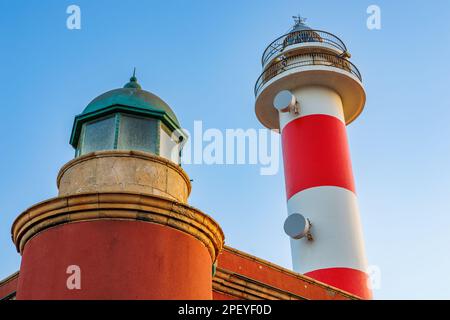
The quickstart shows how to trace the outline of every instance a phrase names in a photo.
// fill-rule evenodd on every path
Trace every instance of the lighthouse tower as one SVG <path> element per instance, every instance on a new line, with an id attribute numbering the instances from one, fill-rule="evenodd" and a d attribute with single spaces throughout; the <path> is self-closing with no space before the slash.
<path id="1" fill-rule="evenodd" d="M 102 94 L 89 103 L 81 114 L 75 117 L 70 143 L 75 149 L 75 158 L 61 168 L 57 178 L 58 196 L 34 205 L 17 217 L 12 227 L 12 238 L 22 257 L 19 280 L 17 286 L 17 299 L 212 299 L 212 274 L 213 266 L 223 245 L 224 236 L 219 226 L 212 218 L 187 204 L 191 186 L 189 178 L 180 165 L 181 142 L 184 137 L 174 112 L 162 99 L 147 91 L 143 90 L 134 75 L 125 86 Z"/>
<path id="2" fill-rule="evenodd" d="M 267 128 L 277 130 L 281 133 L 284 163 L 288 216 L 283 227 L 291 239 L 293 267 L 295 271 L 367 299 L 371 299 L 371 291 L 368 286 L 367 268 L 362 231 L 347 139 L 346 126 L 356 119 L 363 109 L 365 102 L 365 93 L 360 72 L 349 60 L 350 56 L 344 43 L 336 36 L 328 32 L 310 29 L 301 17 L 294 17 L 296 23 L 289 32 L 273 41 L 264 52 L 262 58 L 263 71 L 255 85 L 255 111 L 260 122 Z"/>

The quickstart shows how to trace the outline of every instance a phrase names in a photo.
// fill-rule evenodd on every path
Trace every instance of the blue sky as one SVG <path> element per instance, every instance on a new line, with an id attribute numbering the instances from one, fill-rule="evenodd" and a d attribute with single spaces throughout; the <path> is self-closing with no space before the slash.
<path id="1" fill-rule="evenodd" d="M 64 0 L 29 1 L 20 0 L 0 2 L 1 125 L 0 130 L 0 279 L 19 269 L 20 259 L 10 240 L 10 227 L 16 216 L 32 204 L 57 195 L 56 176 L 61 165 L 73 158 L 74 152 L 68 142 L 73 119 L 96 96 L 108 90 L 123 86 L 135 65 L 139 81 L 144 88 L 158 95 L 172 106 L 183 126 L 191 130 L 195 120 L 202 120 L 204 128 L 262 128 L 254 113 L 253 86 L 261 71 L 260 57 L 267 44 L 290 28 L 292 21 L 291 16 L 300 12 L 311 27 L 332 32 L 344 40 L 362 74 L 367 94 L 367 103 L 363 114 L 348 127 L 349 138 L 369 263 L 381 268 L 381 288 L 373 292 L 378 299 L 407 298 L 450 298 L 450 125 L 450 102 L 448 98 L 450 78 L 450 27 L 450 3 L 446 1 L 329 1 L 255 1 L 148 1 Z M 289 241 L 282 228 L 286 213 L 283 171 L 273 176 L 261 176 L 257 165 L 186 165 L 185 169 L 194 181 L 190 203 L 215 218 L 225 231 L 227 244 L 286 267 L 291 268 Z M 82 14 L 82 30 L 66 29 L 66 7 L 71 4 L 80 5 Z M 371 3 L 381 7 L 382 30 L 366 29 L 367 8 Z"/>

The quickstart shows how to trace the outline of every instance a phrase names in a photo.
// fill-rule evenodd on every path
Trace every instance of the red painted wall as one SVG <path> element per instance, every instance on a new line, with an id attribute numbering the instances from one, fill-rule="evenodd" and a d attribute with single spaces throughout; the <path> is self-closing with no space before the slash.
<path id="1" fill-rule="evenodd" d="M 230 295 L 218 292 L 213 291 L 213 300 L 241 300 L 237 298 Z"/>
<path id="2" fill-rule="evenodd" d="M 24 249 L 17 292 L 17 299 L 212 299 L 211 258 L 206 248 L 200 241 L 189 235 L 168 227 L 151 223 L 136 221 L 100 220 L 62 225 L 48 229 L 31 239 Z M 66 272 L 68 265 L 78 265 L 81 270 L 81 290 L 68 290 L 66 283 L 69 276 Z"/>
<path id="3" fill-rule="evenodd" d="M 17 287 L 18 279 L 17 275 L 16 277 L 1 285 L 0 286 L 0 299 L 1 299 L 16 291 Z"/>
<path id="4" fill-rule="evenodd" d="M 341 293 L 330 288 L 325 287 L 315 283 L 313 279 L 309 281 L 296 277 L 291 274 L 285 273 L 268 265 L 262 264 L 257 261 L 236 254 L 225 249 L 219 256 L 218 261 L 218 267 L 225 269 L 258 281 L 272 286 L 301 296 L 307 299 L 320 300 L 340 300 L 342 299 L 347 300 L 349 297 Z"/>

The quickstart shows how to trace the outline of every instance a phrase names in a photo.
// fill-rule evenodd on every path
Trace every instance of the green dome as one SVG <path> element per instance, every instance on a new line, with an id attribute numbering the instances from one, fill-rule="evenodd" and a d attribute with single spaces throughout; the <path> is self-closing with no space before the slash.
<path id="1" fill-rule="evenodd" d="M 74 124 L 71 135 L 70 144 L 75 148 L 77 148 L 79 137 L 81 133 L 81 128 L 83 123 L 97 119 L 113 113 L 121 112 L 130 114 L 134 114 L 147 117 L 160 119 L 171 131 L 181 128 L 178 120 L 172 109 L 159 97 L 149 92 L 142 89 L 137 80 L 134 74 L 128 83 L 122 88 L 111 90 L 102 94 L 91 101 L 86 107 L 81 114 L 75 117 Z"/>
<path id="2" fill-rule="evenodd" d="M 172 109 L 161 99 L 157 96 L 147 91 L 136 88 L 130 88 L 121 88 L 112 90 L 102 94 L 89 103 L 82 113 L 84 115 L 104 109 L 114 105 L 118 105 L 151 111 L 165 112 L 175 123 L 179 127 L 180 125 Z"/>

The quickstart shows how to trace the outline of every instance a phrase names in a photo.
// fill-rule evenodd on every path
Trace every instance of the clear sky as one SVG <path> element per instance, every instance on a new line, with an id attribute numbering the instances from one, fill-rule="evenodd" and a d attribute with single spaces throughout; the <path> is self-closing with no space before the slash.
<path id="1" fill-rule="evenodd" d="M 450 298 L 450 94 L 450 1 L 301 1 L 297 0 L 257 1 L 170 1 L 52 0 L 40 1 L 13 0 L 0 2 L 0 89 L 0 178 L 0 279 L 19 269 L 20 259 L 10 239 L 10 228 L 15 217 L 32 204 L 57 195 L 56 175 L 62 165 L 73 158 L 74 152 L 68 142 L 73 120 L 94 97 L 108 90 L 123 86 L 136 65 L 138 79 L 144 89 L 154 92 L 172 106 L 183 126 L 191 130 L 194 120 L 202 120 L 204 128 L 262 128 L 255 116 L 253 86 L 261 71 L 260 57 L 267 44 L 292 26 L 292 15 L 302 13 L 311 27 L 332 32 L 343 39 L 362 75 L 367 94 L 367 102 L 363 114 L 348 127 L 349 138 L 369 264 L 379 266 L 381 273 L 381 288 L 375 291 L 375 298 Z M 217 220 L 225 231 L 227 244 L 286 267 L 291 268 L 289 241 L 282 228 L 286 213 L 283 171 L 273 176 L 261 176 L 256 165 L 186 165 L 185 169 L 194 181 L 190 202 Z M 66 25 L 66 9 L 71 3 L 81 7 L 81 30 L 67 30 Z M 370 30 L 366 28 L 367 6 L 375 4 L 381 8 L 382 30 Z"/>

